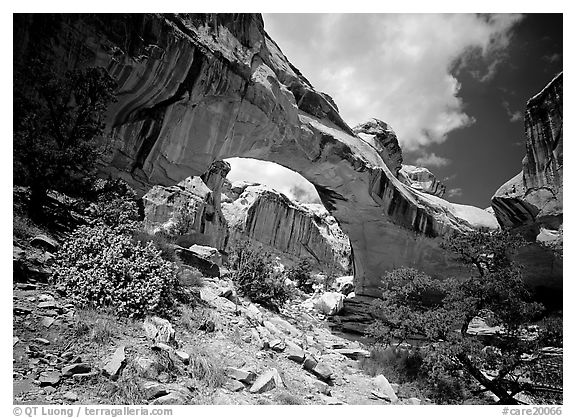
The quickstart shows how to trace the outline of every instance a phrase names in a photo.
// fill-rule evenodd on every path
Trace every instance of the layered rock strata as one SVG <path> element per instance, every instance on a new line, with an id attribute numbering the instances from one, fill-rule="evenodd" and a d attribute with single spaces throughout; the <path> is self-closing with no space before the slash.
<path id="1" fill-rule="evenodd" d="M 525 116 L 526 155 L 522 162 L 522 171 L 499 188 L 492 198 L 492 206 L 495 215 L 502 227 L 522 234 L 533 244 L 521 249 L 517 256 L 518 260 L 523 266 L 530 283 L 549 306 L 558 307 L 562 306 L 563 268 L 562 256 L 563 244 L 563 74 L 560 73 L 539 93 L 528 101 Z"/>
<path id="2" fill-rule="evenodd" d="M 415 189 L 440 197 L 444 195 L 446 189 L 445 185 L 438 181 L 434 174 L 424 167 L 420 167 L 409 165 L 403 165 L 399 172 L 399 177 L 403 183 L 404 183 Z"/>
<path id="3" fill-rule="evenodd" d="M 50 55 L 61 70 L 82 66 L 104 66 L 116 81 L 118 101 L 109 108 L 107 120 L 110 153 L 102 168 L 129 181 L 144 193 L 153 185 L 171 186 L 189 177 L 203 174 L 214 161 L 232 157 L 256 158 L 276 162 L 301 174 L 315 186 L 324 204 L 350 238 L 353 250 L 356 293 L 378 296 L 382 272 L 401 266 L 414 266 L 436 276 L 462 274 L 466 270 L 439 246 L 439 238 L 457 232 L 465 232 L 479 226 L 497 227 L 493 218 L 480 209 L 455 205 L 407 186 L 397 179 L 399 161 L 385 141 L 371 143 L 361 138 L 342 120 L 332 98 L 315 90 L 264 31 L 262 16 L 249 14 L 195 14 L 83 15 L 15 15 L 14 59 L 17 66 L 38 53 Z"/>
<path id="4" fill-rule="evenodd" d="M 350 244 L 348 238 L 342 231 L 337 222 L 321 204 L 299 204 L 290 200 L 284 195 L 265 186 L 239 182 L 231 184 L 230 189 L 236 192 L 221 205 L 230 229 L 230 246 L 234 246 L 234 241 L 246 239 L 256 241 L 288 257 L 294 261 L 306 258 L 324 268 L 332 269 L 339 273 L 345 273 L 351 268 L 350 259 Z"/>
<path id="5" fill-rule="evenodd" d="M 178 244 L 186 248 L 196 244 L 212 246 L 225 253 L 230 253 L 239 241 L 249 241 L 261 244 L 281 257 L 284 262 L 291 263 L 308 257 L 312 264 L 324 270 L 331 269 L 338 273 L 345 273 L 351 268 L 349 239 L 341 230 L 336 221 L 321 205 L 304 205 L 291 201 L 284 195 L 265 186 L 241 182 L 231 183 L 224 177 L 230 168 L 228 164 L 219 161 L 212 165 L 205 175 L 188 178 L 173 186 L 155 186 L 143 196 L 145 217 L 144 226 L 152 234 L 164 233 L 175 237 Z"/>

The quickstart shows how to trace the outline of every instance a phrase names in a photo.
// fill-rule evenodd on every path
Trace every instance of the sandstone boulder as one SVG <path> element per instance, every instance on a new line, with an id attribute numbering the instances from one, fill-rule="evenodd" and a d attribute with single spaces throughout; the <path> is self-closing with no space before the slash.
<path id="1" fill-rule="evenodd" d="M 275 388 L 279 388 L 283 386 L 283 382 L 276 368 L 271 368 L 258 377 L 251 387 L 250 390 L 251 393 L 262 393 L 271 390 Z"/>
<path id="2" fill-rule="evenodd" d="M 344 297 L 341 293 L 335 292 L 327 292 L 322 294 L 320 298 L 315 302 L 315 307 L 319 312 L 323 314 L 332 316 L 336 314 L 341 311 L 344 305 Z"/>
<path id="3" fill-rule="evenodd" d="M 147 337 L 156 343 L 174 344 L 175 340 L 175 331 L 169 321 L 165 319 L 155 316 L 150 317 L 146 317 L 144 321 L 143 327 Z"/>

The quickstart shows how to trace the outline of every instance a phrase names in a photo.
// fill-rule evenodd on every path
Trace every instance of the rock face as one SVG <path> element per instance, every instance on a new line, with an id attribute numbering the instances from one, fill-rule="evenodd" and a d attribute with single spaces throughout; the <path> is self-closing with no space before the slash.
<path id="1" fill-rule="evenodd" d="M 374 118 L 358 125 L 353 129 L 354 133 L 360 138 L 374 147 L 384 162 L 393 174 L 397 177 L 402 167 L 403 156 L 396 134 L 386 122 Z"/>
<path id="2" fill-rule="evenodd" d="M 562 102 L 563 78 L 560 74 L 539 93 L 528 101 L 525 117 L 526 147 L 527 153 L 522 162 L 523 169 L 520 173 L 498 189 L 492 199 L 492 204 L 496 216 L 501 225 L 507 228 L 532 227 L 534 233 L 539 233 L 540 228 L 559 230 L 563 222 L 563 142 L 562 127 L 563 109 Z"/>
<path id="3" fill-rule="evenodd" d="M 443 196 L 446 190 L 445 185 L 438 181 L 434 174 L 430 172 L 427 168 L 408 165 L 403 165 L 399 172 L 399 179 L 405 184 L 413 188 L 439 197 Z"/>
<path id="4" fill-rule="evenodd" d="M 257 242 L 292 262 L 306 257 L 321 267 L 330 267 L 345 273 L 350 269 L 350 246 L 348 238 L 342 231 L 337 222 L 322 205 L 308 204 L 299 204 L 288 199 L 285 195 L 265 186 L 240 182 L 231 183 L 225 178 L 230 166 L 225 162 L 226 171 L 212 169 L 223 162 L 216 162 L 204 175 L 187 178 L 174 187 L 155 186 L 143 197 L 145 217 L 144 224 L 150 233 L 164 232 L 176 236 L 179 244 L 197 252 L 199 242 L 213 246 L 223 252 L 230 252 L 239 239 Z M 210 190 L 208 183 L 215 189 Z"/>
<path id="5" fill-rule="evenodd" d="M 539 93 L 528 101 L 525 115 L 526 155 L 522 162 L 522 171 L 498 189 L 492 199 L 492 206 L 495 215 L 502 227 L 522 234 L 534 244 L 520 250 L 517 256 L 519 262 L 524 266 L 528 283 L 537 290 L 544 301 L 553 306 L 561 306 L 563 270 L 562 260 L 563 210 L 563 77 L 562 73 L 557 76 Z"/>
<path id="6" fill-rule="evenodd" d="M 240 239 L 249 239 L 281 252 L 294 260 L 308 258 L 322 266 L 333 267 L 342 272 L 346 272 L 350 267 L 350 246 L 348 238 L 342 231 L 337 222 L 322 205 L 312 204 L 299 204 L 290 200 L 284 195 L 266 186 L 236 182 L 223 189 L 231 191 L 230 196 L 222 205 L 222 210 L 230 228 L 230 245 Z"/>
<path id="7" fill-rule="evenodd" d="M 262 16 L 249 14 L 225 14 L 51 15 L 29 14 L 14 16 L 15 66 L 39 53 L 52 55 L 61 70 L 82 66 L 103 66 L 116 79 L 118 101 L 108 109 L 107 127 L 110 134 L 109 153 L 103 164 L 103 170 L 127 180 L 143 193 L 154 185 L 172 186 L 191 176 L 202 175 L 214 161 L 232 157 L 256 158 L 276 162 L 297 172 L 314 184 L 323 203 L 349 237 L 353 248 L 356 294 L 378 296 L 382 272 L 404 265 L 417 267 L 433 275 L 460 275 L 464 268 L 439 247 L 439 237 L 481 226 L 495 226 L 494 220 L 485 212 L 452 204 L 403 184 L 397 177 L 400 162 L 390 128 L 374 122 L 376 133 L 369 126 L 357 135 L 341 118 L 333 101 L 315 89 L 287 59 L 265 31 Z M 169 201 L 169 197 L 162 195 L 157 199 Z M 365 138 L 373 134 L 373 143 Z"/>

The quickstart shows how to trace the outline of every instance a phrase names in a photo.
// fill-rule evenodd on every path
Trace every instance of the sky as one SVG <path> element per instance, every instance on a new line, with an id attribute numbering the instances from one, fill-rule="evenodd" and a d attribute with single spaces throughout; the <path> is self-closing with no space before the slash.
<path id="1" fill-rule="evenodd" d="M 525 152 L 523 117 L 526 101 L 541 90 L 563 68 L 562 44 L 563 19 L 561 14 L 511 14 L 489 15 L 461 14 L 366 14 L 264 14 L 265 29 L 287 57 L 317 89 L 333 97 L 345 121 L 352 127 L 372 117 L 386 121 L 396 132 L 403 151 L 405 164 L 421 165 L 430 169 L 447 187 L 446 200 L 483 207 L 490 206 L 490 199 L 499 186 L 521 171 L 521 162 Z M 283 168 L 270 166 L 260 171 L 260 163 L 240 164 L 237 160 L 229 177 L 234 180 L 246 175 L 259 175 L 259 181 L 284 192 L 289 191 L 296 185 L 296 191 L 304 200 L 314 198 L 315 194 L 301 178 L 287 175 Z"/>

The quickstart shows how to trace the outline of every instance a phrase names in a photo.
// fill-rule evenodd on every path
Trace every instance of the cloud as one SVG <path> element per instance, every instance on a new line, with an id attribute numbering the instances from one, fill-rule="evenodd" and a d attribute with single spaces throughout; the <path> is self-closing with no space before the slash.
<path id="1" fill-rule="evenodd" d="M 449 132 L 471 125 L 476 120 L 465 112 L 465 106 L 459 95 L 460 83 L 457 77 L 459 70 L 477 71 L 480 79 L 488 80 L 506 57 L 505 50 L 509 43 L 513 28 L 521 19 L 521 15 L 425 14 L 265 14 L 264 19 L 266 29 L 290 60 L 318 90 L 324 91 L 334 98 L 344 119 L 352 126 L 374 117 L 389 122 L 397 134 L 404 151 L 416 150 L 431 144 L 444 142 Z"/>
<path id="2" fill-rule="evenodd" d="M 448 176 L 447 176 L 442 179 L 442 182 L 445 183 L 449 182 L 453 180 L 457 177 L 457 174 L 453 174 Z"/>
<path id="3" fill-rule="evenodd" d="M 502 104 L 509 118 L 510 122 L 514 122 L 523 121 L 524 115 L 519 111 L 512 111 L 510 107 L 510 105 L 505 99 L 502 103 Z"/>
<path id="4" fill-rule="evenodd" d="M 545 55 L 541 58 L 545 61 L 550 64 L 560 61 L 562 59 L 562 55 L 558 53 L 553 53 L 549 55 Z"/>
<path id="5" fill-rule="evenodd" d="M 427 167 L 441 167 L 449 165 L 452 162 L 448 159 L 440 156 L 438 156 L 434 153 L 430 153 L 418 158 L 415 161 L 416 165 Z"/>
<path id="6" fill-rule="evenodd" d="M 449 198 L 453 197 L 457 197 L 462 196 L 463 192 L 461 188 L 452 188 L 447 191 L 447 195 Z"/>
<path id="7" fill-rule="evenodd" d="M 305 203 L 320 203 L 319 197 L 313 185 L 299 174 L 283 166 L 270 162 L 246 158 L 231 158 L 226 160 L 231 166 L 231 170 L 227 177 L 232 182 L 242 180 L 262 184 L 270 187 L 286 195 L 290 198 Z"/>

